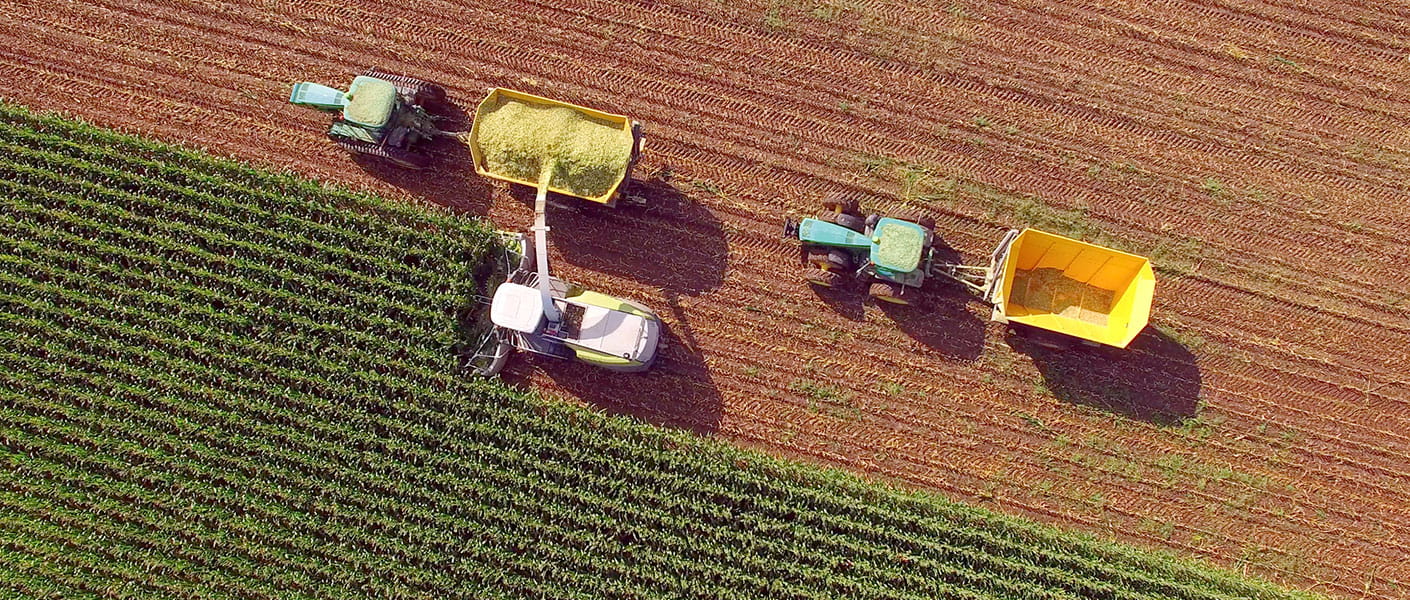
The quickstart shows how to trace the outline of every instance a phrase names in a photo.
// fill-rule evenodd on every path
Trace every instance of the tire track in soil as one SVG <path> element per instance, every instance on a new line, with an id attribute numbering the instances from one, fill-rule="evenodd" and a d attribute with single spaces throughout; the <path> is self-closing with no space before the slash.
<path id="1" fill-rule="evenodd" d="M 1231 92 L 1198 98 L 1193 109 L 1178 110 L 1160 90 L 1179 89 L 1213 70 L 1214 44 L 1167 15 L 1125 7 L 1075 8 L 1047 23 L 1027 7 L 981 6 L 975 11 L 1011 10 L 1001 34 L 961 49 L 975 53 L 959 74 L 935 73 L 902 57 L 876 59 L 847 41 L 792 40 L 760 26 L 763 11 L 732 16 L 662 7 L 649 10 L 585 2 L 445 11 L 447 3 L 399 11 L 308 2 L 268 10 L 237 4 L 108 6 L 107 15 L 135 16 L 163 33 L 101 45 L 66 42 L 45 25 L 80 39 L 97 23 L 38 14 L 0 25 L 25 53 L 0 58 L 0 69 L 36 74 L 12 90 L 22 102 L 55 108 L 70 106 L 45 83 L 58 83 L 74 98 L 103 98 L 109 86 L 142 108 L 136 115 L 95 103 L 80 103 L 80 115 L 384 191 L 390 189 L 320 145 L 320 118 L 268 102 L 232 107 L 218 90 L 249 85 L 272 90 L 295 78 L 343 77 L 367 60 L 447 82 L 455 97 L 474 98 L 474 90 L 497 83 L 619 109 L 649 121 L 648 166 L 671 165 L 679 175 L 713 183 L 725 194 L 687 192 L 718 217 L 731 258 L 718 287 L 676 299 L 698 349 L 672 348 L 661 379 L 696 391 L 687 400 L 720 395 L 719 434 L 774 452 L 838 464 L 1047 519 L 1233 562 L 1248 542 L 1268 547 L 1295 565 L 1305 541 L 1296 528 L 1329 528 L 1301 574 L 1271 564 L 1259 571 L 1302 586 L 1316 581 L 1353 596 L 1377 567 L 1384 578 L 1404 582 L 1405 544 L 1376 532 L 1375 521 L 1406 522 L 1406 441 L 1385 423 L 1406 423 L 1407 390 L 1387 348 L 1405 348 L 1406 311 L 1380 306 L 1370 288 L 1406 285 L 1394 259 L 1405 247 L 1394 238 L 1397 167 L 1343 157 L 1308 140 L 1346 140 L 1348 115 L 1385 114 L 1385 103 L 1352 110 L 1350 98 L 1385 98 L 1373 71 L 1344 62 L 1303 60 L 1319 76 L 1309 81 L 1252 73 L 1217 80 Z M 894 319 L 868 307 L 855 322 L 776 272 L 791 252 L 774 239 L 777 217 L 807 206 L 829 186 L 858 191 L 893 209 L 896 183 L 856 174 L 858 149 L 922 164 L 957 165 L 980 183 L 1060 202 L 1080 197 L 1108 231 L 1143 241 L 1160 239 L 1166 222 L 1215 248 L 1218 270 L 1165 283 L 1160 307 L 1219 348 L 1199 358 L 1204 416 L 1226 419 L 1211 441 L 1159 426 L 1113 427 L 1112 419 L 1032 393 L 1039 374 L 1030 358 L 1002 349 L 991 326 L 975 358 L 961 361 L 894 331 Z M 1216 160 L 1198 154 L 1211 151 L 1253 162 L 1244 181 L 1273 182 L 1275 191 L 1345 189 L 1318 197 L 1314 207 L 1366 214 L 1369 244 L 1348 248 L 1334 220 L 1292 209 L 1281 195 L 1264 210 L 1287 223 L 1272 233 L 1250 212 L 1236 213 L 1192 192 Z M 1172 452 L 1192 457 L 1181 478 L 1215 464 L 1300 484 L 1302 495 L 1264 490 L 1274 500 L 1241 515 L 1199 514 L 1191 502 L 1148 476 Z M 892 373 L 906 373 L 918 396 L 863 405 L 864 420 L 845 420 L 813 409 L 794 384 L 814 377 L 858 398 L 876 395 L 872 380 L 897 381 Z M 931 206 L 962 253 L 977 256 L 1007 223 L 959 199 L 954 206 Z M 1093 181 L 1061 156 L 1130 158 L 1139 144 L 1170 165 L 1151 166 L 1152 182 Z M 1265 122 L 1289 125 L 1287 134 L 1258 141 L 1287 149 L 1271 155 L 1215 126 L 1219 116 L 1269 107 Z M 558 263 L 569 277 L 660 306 L 663 285 L 581 267 L 560 253 Z M 1264 36 L 1305 36 L 1276 8 L 1249 2 L 1242 7 L 1196 5 L 1189 13 L 1273 25 L 1251 29 Z M 1268 99 L 1310 89 L 1344 98 L 1318 106 L 1337 118 L 1298 117 Z M 1025 66 L 1022 59 L 1039 46 L 1056 52 L 1095 84 L 1068 91 L 1053 65 Z M 1021 135 L 1006 137 L 965 122 L 996 102 L 1026 123 Z M 655 381 L 622 384 L 626 413 L 681 419 L 651 400 Z M 1359 59 L 1395 43 L 1346 26 L 1328 43 Z M 1118 450 L 1083 450 L 1062 461 L 1034 459 L 1059 437 L 1108 440 Z M 1153 32 L 1139 49 L 1094 34 L 1113 23 L 1112 12 Z M 1134 77 L 1142 51 L 1178 58 L 1187 71 Z M 496 187 L 488 214 L 502 224 L 523 224 L 526 210 Z M 574 393 L 549 374 L 563 368 L 524 361 L 514 370 L 550 390 Z M 1199 498 L 1218 505 L 1259 487 L 1220 480 Z M 1279 440 L 1256 429 L 1269 424 L 1302 437 L 1286 458 L 1270 450 Z M 1123 196 L 1172 190 L 1171 206 L 1134 208 Z M 1089 461 L 1122 457 L 1129 451 L 1143 474 L 1132 477 Z M 838 333 L 850 352 L 834 357 L 805 326 Z M 985 142 L 978 150 L 929 133 L 941 124 Z M 662 228 L 661 215 L 611 217 L 622 228 Z M 1176 524 L 1174 540 L 1139 530 L 1140 521 L 1153 518 Z M 209 86 L 172 100 L 163 91 L 190 76 Z M 1057 477 L 1074 497 L 1054 498 L 1028 483 Z M 851 111 L 837 107 L 857 91 L 889 100 Z M 1094 514 L 1076 495 L 1105 492 L 1111 505 Z M 464 189 L 452 174 L 438 173 L 436 194 Z M 666 226 L 679 236 L 702 231 L 667 215 Z M 1027 431 L 1017 413 L 1036 415 L 1049 431 Z M 870 460 L 878 443 L 914 449 Z M 1281 294 L 1251 276 L 1272 267 Z M 1371 593 L 1393 598 L 1395 584 L 1373 579 Z M 998 43 L 1031 36 L 1042 44 L 1004 49 Z M 885 18 L 916 14 L 909 7 L 877 7 Z M 1312 323 L 1324 333 L 1288 331 L 1290 322 Z M 1014 470 L 996 489 L 992 473 L 1000 467 Z M 1382 386 L 1373 393 L 1354 394 L 1363 380 Z M 515 31 L 534 30 L 533 40 L 502 38 Z M 803 370 L 810 359 L 837 377 Z M 1331 294 L 1330 313 L 1317 305 L 1318 294 Z M 1215 228 L 1204 222 L 1211 212 L 1227 218 Z M 741 375 L 740 363 L 758 367 L 758 377 Z M 740 304 L 759 309 L 741 320 Z"/>

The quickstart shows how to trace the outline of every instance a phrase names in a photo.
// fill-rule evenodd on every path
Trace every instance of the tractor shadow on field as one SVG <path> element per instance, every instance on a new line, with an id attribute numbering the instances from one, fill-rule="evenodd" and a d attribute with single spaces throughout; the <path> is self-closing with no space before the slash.
<path id="1" fill-rule="evenodd" d="M 1044 385 L 1058 399 L 1095 408 L 1160 425 L 1175 425 L 1197 414 L 1202 379 L 1195 355 L 1186 347 L 1153 327 L 1148 327 L 1125 349 L 1079 345 L 1065 350 L 1052 350 L 1038 345 L 1011 331 L 1006 339 L 1010 346 L 1029 355 L 1042 376 Z"/>
<path id="2" fill-rule="evenodd" d="M 885 302 L 876 303 L 891 318 L 904 333 L 934 351 L 948 358 L 963 361 L 974 361 L 980 356 L 984 348 L 986 329 L 985 321 L 970 312 L 969 306 L 975 298 L 959 284 L 936 274 L 913 299 L 911 305 L 898 305 Z M 932 244 L 934 262 L 942 264 L 962 264 L 961 254 L 936 235 Z"/>
<path id="3" fill-rule="evenodd" d="M 816 296 L 837 313 L 853 321 L 865 321 L 864 302 L 872 302 L 895 323 L 902 332 L 931 350 L 948 359 L 963 361 L 975 361 L 983 351 L 986 333 L 985 322 L 970 312 L 969 307 L 974 298 L 953 282 L 936 276 L 921 289 L 906 289 L 909 306 L 869 299 L 865 282 L 852 281 L 844 287 L 828 288 L 810 285 Z M 937 237 L 934 244 L 936 262 L 959 263 L 960 254 Z"/>
<path id="4" fill-rule="evenodd" d="M 639 373 L 617 373 L 579 362 L 558 360 L 522 354 L 514 356 L 503 375 L 507 381 L 519 387 L 529 388 L 528 376 L 537 368 L 568 394 L 608 413 L 630 416 L 653 425 L 691 431 L 700 435 L 711 435 L 718 429 L 723 409 L 723 399 L 715 384 L 683 311 L 673 300 L 667 310 L 674 314 L 675 325 L 665 328 L 663 340 L 667 345 L 650 371 Z"/>
<path id="5" fill-rule="evenodd" d="M 488 180 L 476 174 L 472 157 L 466 141 L 449 136 L 440 136 L 420 146 L 432 155 L 431 165 L 426 169 L 418 170 L 401 167 L 384 160 L 364 155 L 354 155 L 353 160 L 365 172 L 375 178 L 412 193 L 429 201 L 458 211 L 483 215 L 487 213 L 492 202 L 492 185 Z M 444 108 L 438 126 L 452 130 L 468 129 L 470 119 L 460 106 L 452 105 Z"/>
<path id="6" fill-rule="evenodd" d="M 575 198 L 549 197 L 560 206 L 550 207 L 548 218 L 554 247 L 561 252 L 561 260 L 578 267 L 630 280 L 661 289 L 667 297 L 694 296 L 716 289 L 722 284 L 727 266 L 729 250 L 722 222 L 701 204 L 692 200 L 671 183 L 668 169 L 629 182 L 629 194 L 645 200 L 645 206 L 629 206 L 619 202 L 616 209 Z M 510 195 L 532 207 L 535 190 L 522 186 L 511 186 Z"/>
<path id="7" fill-rule="evenodd" d="M 948 359 L 960 361 L 973 361 L 978 359 L 984 349 L 986 330 L 985 322 L 971 312 L 969 308 L 971 301 L 961 290 L 952 291 L 945 288 L 926 286 L 927 297 L 921 298 L 909 305 L 899 305 L 883 302 L 876 303 L 903 333 L 935 352 Z"/>

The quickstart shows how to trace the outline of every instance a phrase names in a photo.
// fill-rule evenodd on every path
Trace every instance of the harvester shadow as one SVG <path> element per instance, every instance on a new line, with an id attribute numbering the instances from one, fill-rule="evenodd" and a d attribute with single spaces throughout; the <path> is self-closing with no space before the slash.
<path id="1" fill-rule="evenodd" d="M 645 207 L 623 206 L 611 208 L 574 198 L 557 199 L 569 210 L 550 209 L 549 222 L 553 244 L 560 252 L 563 261 L 582 268 L 630 280 L 661 289 L 668 296 L 694 296 L 716 289 L 722 284 L 728 260 L 728 246 L 722 222 L 702 205 L 690 199 L 670 182 L 668 176 L 657 174 L 645 180 L 631 180 L 629 193 L 646 201 Z M 532 206 L 534 190 L 523 186 L 511 186 L 510 195 Z"/>
<path id="2" fill-rule="evenodd" d="M 1079 346 L 1064 350 L 1053 350 L 1029 342 L 1019 335 L 1010 332 L 1007 342 L 1014 348 L 1030 355 L 1043 378 L 1045 387 L 1058 399 L 1088 406 L 1161 425 L 1174 425 L 1195 416 L 1198 410 L 1202 378 L 1195 356 L 1188 348 L 1153 327 L 1148 327 L 1125 349 Z"/>
<path id="3" fill-rule="evenodd" d="M 433 157 L 427 169 L 417 170 L 398 166 L 381 159 L 364 155 L 354 155 L 353 160 L 369 175 L 412 193 L 430 202 L 463 212 L 486 214 L 492 202 L 492 187 L 488 181 L 476 174 L 472 157 L 465 140 L 443 135 L 422 143 L 422 147 Z M 456 104 L 448 104 L 436 113 L 439 118 L 436 125 L 443 129 L 453 131 L 468 129 L 471 118 Z"/>
<path id="4" fill-rule="evenodd" d="M 575 361 L 563 361 L 534 356 L 519 355 L 511 359 L 511 364 L 504 374 L 506 381 L 527 389 L 529 373 L 538 368 L 568 393 L 610 414 L 629 416 L 656 426 L 686 430 L 701 435 L 711 435 L 718 429 L 723 408 L 723 401 L 682 311 L 673 298 L 669 303 L 678 325 L 666 328 L 663 338 L 667 345 L 651 370 L 641 373 L 617 373 Z"/>

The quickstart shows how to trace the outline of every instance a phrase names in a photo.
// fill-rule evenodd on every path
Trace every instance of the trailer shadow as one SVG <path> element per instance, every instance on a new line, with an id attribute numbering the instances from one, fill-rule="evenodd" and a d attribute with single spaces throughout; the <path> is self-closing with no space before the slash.
<path id="1" fill-rule="evenodd" d="M 565 208 L 550 208 L 548 221 L 554 246 L 560 251 L 561 260 L 578 267 L 635 281 L 661 290 L 669 297 L 678 295 L 693 296 L 718 288 L 723 282 L 729 251 L 722 223 L 711 211 L 688 197 L 671 183 L 668 171 L 663 170 L 644 179 L 632 179 L 629 193 L 646 201 L 644 207 L 620 205 L 612 208 L 575 198 L 550 198 Z M 511 186 L 510 195 L 532 206 L 535 190 L 522 186 Z"/>
<path id="2" fill-rule="evenodd" d="M 1011 331 L 1006 339 L 1012 347 L 1029 355 L 1040 372 L 1045 386 L 1057 399 L 1088 406 L 1161 425 L 1174 425 L 1195 416 L 1198 410 L 1202 379 L 1195 355 L 1186 347 L 1153 327 L 1147 327 L 1127 349 L 1079 346 L 1065 350 L 1051 350 L 1032 343 Z"/>
<path id="3" fill-rule="evenodd" d="M 651 370 L 641 373 L 617 373 L 575 361 L 565 361 L 521 354 L 514 356 L 503 375 L 507 382 L 522 388 L 529 388 L 529 375 L 537 368 L 566 393 L 610 414 L 630 416 L 657 426 L 686 430 L 702 435 L 711 435 L 718 429 L 723 409 L 723 400 L 680 306 L 670 301 L 669 311 L 673 311 L 676 325 L 667 328 L 663 339 L 667 345 Z"/>

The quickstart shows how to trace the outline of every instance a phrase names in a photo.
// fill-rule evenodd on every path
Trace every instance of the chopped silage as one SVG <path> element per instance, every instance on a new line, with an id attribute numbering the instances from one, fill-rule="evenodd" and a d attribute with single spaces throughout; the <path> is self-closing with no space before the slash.
<path id="1" fill-rule="evenodd" d="M 484 155 L 485 167 L 492 173 L 523 181 L 537 181 L 545 160 L 554 161 L 549 186 L 555 189 L 565 190 L 577 196 L 592 198 L 603 196 L 622 179 L 630 158 L 633 140 L 630 131 L 620 125 L 594 118 L 567 107 L 544 105 L 505 98 L 496 106 L 492 107 L 478 117 L 478 143 Z"/>
<path id="2" fill-rule="evenodd" d="M 1019 304 L 1035 312 L 1047 312 L 1097 325 L 1106 325 L 1115 293 L 1111 291 L 1087 284 L 1065 276 L 1062 270 L 1054 268 L 1041 268 L 1030 270 L 1020 270 L 1015 272 L 1008 300 L 1012 304 Z"/>
<path id="3" fill-rule="evenodd" d="M 924 235 L 912 227 L 890 223 L 881 226 L 879 233 L 881 240 L 878 246 L 877 262 L 887 266 L 914 265 L 920 256 L 924 245 Z"/>

